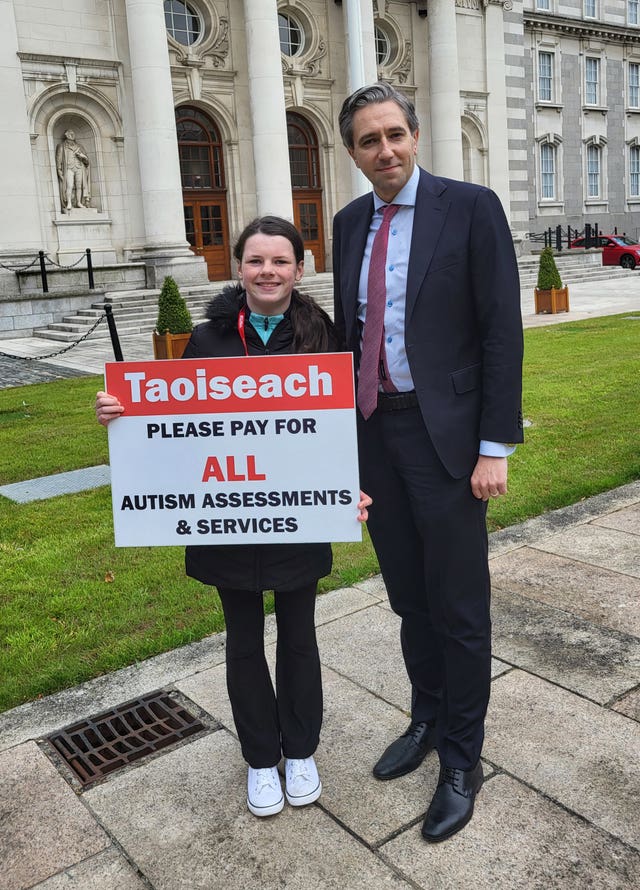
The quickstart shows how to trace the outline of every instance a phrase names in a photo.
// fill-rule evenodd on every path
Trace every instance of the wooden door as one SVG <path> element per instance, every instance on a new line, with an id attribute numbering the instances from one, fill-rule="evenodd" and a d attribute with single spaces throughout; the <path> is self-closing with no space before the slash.
<path id="1" fill-rule="evenodd" d="M 322 213 L 322 192 L 318 190 L 309 190 L 295 189 L 293 195 L 294 223 L 301 233 L 303 238 L 305 249 L 312 251 L 315 261 L 316 272 L 325 272 L 324 247 L 324 231 Z"/>
<path id="2" fill-rule="evenodd" d="M 204 257 L 207 263 L 209 279 L 213 281 L 227 280 L 231 278 L 228 240 L 226 234 L 228 230 L 227 223 L 226 201 L 215 197 L 207 198 L 199 195 L 197 199 L 184 195 L 184 206 L 186 235 L 193 252 Z"/>

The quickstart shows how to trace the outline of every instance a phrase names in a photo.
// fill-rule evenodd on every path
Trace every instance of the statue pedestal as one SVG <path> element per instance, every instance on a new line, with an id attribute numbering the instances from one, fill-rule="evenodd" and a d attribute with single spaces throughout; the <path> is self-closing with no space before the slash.
<path id="1" fill-rule="evenodd" d="M 111 220 L 107 214 L 99 212 L 96 208 L 75 208 L 54 220 L 58 235 L 58 242 L 57 261 L 63 266 L 69 266 L 77 262 L 80 257 L 84 255 L 87 248 L 91 249 L 93 265 L 104 265 L 116 263 L 116 253 L 111 242 Z"/>

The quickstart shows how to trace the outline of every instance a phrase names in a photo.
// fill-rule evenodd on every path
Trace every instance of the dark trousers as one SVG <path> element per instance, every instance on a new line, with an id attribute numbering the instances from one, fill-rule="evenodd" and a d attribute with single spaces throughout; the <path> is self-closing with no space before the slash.
<path id="1" fill-rule="evenodd" d="M 376 411 L 367 422 L 358 415 L 361 486 L 373 499 L 368 525 L 393 610 L 401 617 L 401 645 L 412 690 L 412 719 L 438 725 L 438 753 L 443 764 L 467 770 L 474 767 L 481 753 L 490 687 L 491 653 L 490 593 L 485 503 L 472 496 L 469 477 L 454 479 L 445 470 L 434 449 L 418 408 L 387 412 Z"/>
<path id="2" fill-rule="evenodd" d="M 321 672 L 314 620 L 316 582 L 302 589 L 275 593 L 275 610 L 277 625 L 276 670 L 276 687 L 274 691 L 264 651 L 264 611 L 262 594 L 249 591 L 219 589 L 227 630 L 226 654 L 227 686 L 236 728 L 245 760 L 255 769 L 276 766 L 283 755 L 288 758 L 301 759 L 312 755 L 318 746 L 323 710 Z"/>

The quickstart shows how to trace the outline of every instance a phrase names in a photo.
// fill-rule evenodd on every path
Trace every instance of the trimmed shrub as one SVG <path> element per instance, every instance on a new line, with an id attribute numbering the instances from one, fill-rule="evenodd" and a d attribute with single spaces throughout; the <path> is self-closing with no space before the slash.
<path id="1" fill-rule="evenodd" d="M 555 260 L 552 248 L 547 247 L 542 250 L 540 257 L 538 273 L 537 288 L 540 290 L 550 290 L 553 288 L 560 289 L 562 286 L 562 282 Z"/>

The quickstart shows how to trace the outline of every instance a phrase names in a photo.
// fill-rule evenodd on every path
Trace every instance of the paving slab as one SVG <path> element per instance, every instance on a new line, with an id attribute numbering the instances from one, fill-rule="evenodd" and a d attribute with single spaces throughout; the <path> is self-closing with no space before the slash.
<path id="1" fill-rule="evenodd" d="M 492 595 L 493 652 L 503 660 L 603 704 L 635 687 L 640 677 L 640 639 L 634 636 L 600 627 L 566 612 L 509 592 L 494 588 Z"/>
<path id="2" fill-rule="evenodd" d="M 0 884 L 4 890 L 23 890 L 108 847 L 110 840 L 34 741 L 22 745 L 0 754 L 0 823 L 1 829 L 0 858 Z"/>
<path id="3" fill-rule="evenodd" d="M 375 606 L 343 618 L 340 622 L 322 626 L 318 630 L 318 641 L 323 665 L 330 667 L 381 698 L 409 714 L 411 705 L 411 693 L 400 645 L 400 618 L 388 609 Z"/>
<path id="4" fill-rule="evenodd" d="M 566 531 L 544 540 L 537 545 L 540 549 L 558 554 L 596 566 L 600 566 L 640 578 L 640 536 L 590 523 Z"/>
<path id="5" fill-rule="evenodd" d="M 301 808 L 285 807 L 283 812 L 269 819 L 255 819 L 246 808 L 246 771 L 236 741 L 223 729 L 104 784 L 85 793 L 90 806 L 156 890 L 245 890 L 252 887 L 273 890 L 289 887 L 298 890 L 346 890 L 379 890 L 407 888 L 412 886 L 369 849 L 343 829 L 317 805 Z"/>
<path id="6" fill-rule="evenodd" d="M 487 719 L 483 758 L 640 851 L 640 724 L 620 714 L 585 700 L 550 683 L 516 669 L 494 681 Z"/>
<path id="7" fill-rule="evenodd" d="M 638 535 L 640 535 L 640 505 L 637 504 L 632 506 L 615 512 L 594 520 L 593 524 L 616 529 Z"/>
<path id="8" fill-rule="evenodd" d="M 572 505 L 545 513 L 539 516 L 489 534 L 489 548 L 490 558 L 520 547 L 526 544 L 536 544 L 563 530 L 582 525 L 627 506 L 631 506 L 640 502 L 640 480 L 591 497 Z"/>
<path id="9" fill-rule="evenodd" d="M 490 566 L 493 586 L 552 606 L 596 624 L 640 637 L 640 579 L 550 553 L 531 547 L 522 547 L 491 560 Z"/>
<path id="10" fill-rule="evenodd" d="M 34 886 L 29 890 L 149 890 L 149 885 L 138 876 L 137 872 L 116 849 L 110 848 Z"/>
<path id="11" fill-rule="evenodd" d="M 459 890 L 464 887 L 479 890 L 575 890 L 580 887 L 595 890 L 618 890 L 640 886 L 640 857 L 636 851 L 585 822 L 509 776 L 497 775 L 486 782 L 477 798 L 473 820 L 462 832 L 444 844 L 428 846 L 419 835 L 420 825 L 411 828 L 379 848 L 383 857 L 427 890 Z"/>
<path id="12" fill-rule="evenodd" d="M 66 494 L 76 493 L 104 486 L 110 484 L 110 468 L 107 464 L 40 477 L 25 481 L 0 486 L 0 495 L 17 503 L 27 503 L 38 500 L 42 500 Z"/>
<path id="13" fill-rule="evenodd" d="M 613 709 L 620 713 L 637 721 L 640 722 L 640 689 L 636 689 L 629 693 L 612 705 Z"/>

